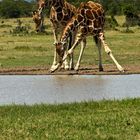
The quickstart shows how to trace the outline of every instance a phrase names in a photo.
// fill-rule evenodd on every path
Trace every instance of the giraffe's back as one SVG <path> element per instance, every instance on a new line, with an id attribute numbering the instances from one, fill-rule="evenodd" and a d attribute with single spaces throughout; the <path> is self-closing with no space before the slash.
<path id="1" fill-rule="evenodd" d="M 105 21 L 105 14 L 103 8 L 100 4 L 90 1 L 86 3 L 81 3 L 81 4 L 77 11 L 77 16 L 76 18 L 79 24 L 80 32 L 82 32 L 84 34 L 96 34 L 102 30 L 103 30 Z"/>
<path id="2" fill-rule="evenodd" d="M 58 8 L 56 11 L 54 7 L 51 8 L 50 17 L 51 22 L 55 24 L 57 25 L 55 26 L 61 27 L 59 26 L 63 27 L 66 26 L 66 25 L 71 18 L 73 17 L 76 12 L 76 7 L 65 1 L 64 6 L 61 10 L 61 8 Z"/>

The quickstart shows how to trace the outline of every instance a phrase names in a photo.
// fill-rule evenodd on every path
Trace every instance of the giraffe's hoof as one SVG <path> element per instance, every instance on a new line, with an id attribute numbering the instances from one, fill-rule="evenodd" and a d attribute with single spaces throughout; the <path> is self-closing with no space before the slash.
<path id="1" fill-rule="evenodd" d="M 77 71 L 79 70 L 79 67 L 75 67 L 74 70 Z"/>
<path id="2" fill-rule="evenodd" d="M 74 67 L 70 67 L 69 70 L 74 70 Z"/>
<path id="3" fill-rule="evenodd" d="M 50 69 L 49 72 L 52 73 L 56 71 L 54 69 Z"/>
<path id="4" fill-rule="evenodd" d="M 64 70 L 69 70 L 69 66 L 67 65 L 66 64 L 64 68 L 66 69 Z"/>
<path id="5" fill-rule="evenodd" d="M 57 65 L 52 67 L 51 66 L 50 73 L 51 73 L 55 72 L 58 68 Z"/>
<path id="6" fill-rule="evenodd" d="M 119 71 L 122 73 L 124 73 L 126 71 L 123 69 Z"/>
<path id="7" fill-rule="evenodd" d="M 123 68 L 120 66 L 118 66 L 119 71 L 122 73 L 126 72 L 125 71 L 124 68 Z"/>
<path id="8" fill-rule="evenodd" d="M 99 72 L 103 72 L 105 70 L 103 68 L 99 68 Z"/>

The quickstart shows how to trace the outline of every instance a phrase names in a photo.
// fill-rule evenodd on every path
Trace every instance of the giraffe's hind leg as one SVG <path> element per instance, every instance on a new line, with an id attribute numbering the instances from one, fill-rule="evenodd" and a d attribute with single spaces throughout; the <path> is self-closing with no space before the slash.
<path id="1" fill-rule="evenodd" d="M 99 71 L 103 71 L 102 61 L 101 50 L 101 40 L 97 37 L 99 36 L 94 36 L 94 38 L 96 45 L 98 49 L 99 57 Z"/>
<path id="2" fill-rule="evenodd" d="M 74 70 L 74 54 L 73 53 L 69 55 L 69 70 Z M 72 45 L 74 44 L 75 38 L 75 33 L 74 33 L 70 35 L 69 39 L 68 50 L 71 49 Z"/>
<path id="3" fill-rule="evenodd" d="M 101 44 L 102 43 L 106 53 L 109 55 L 116 65 L 118 69 L 120 72 L 124 72 L 124 69 L 122 67 L 117 61 L 113 55 L 111 50 L 108 46 L 106 42 L 105 43 L 104 34 L 103 33 L 99 33 L 99 39 L 101 40 Z"/>

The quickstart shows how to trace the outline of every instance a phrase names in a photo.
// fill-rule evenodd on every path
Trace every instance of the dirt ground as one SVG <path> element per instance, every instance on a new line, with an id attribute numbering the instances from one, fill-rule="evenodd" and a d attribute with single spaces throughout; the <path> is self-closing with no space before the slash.
<path id="1" fill-rule="evenodd" d="M 50 67 L 25 67 L 9 68 L 0 68 L 0 75 L 112 75 L 129 74 L 140 74 L 140 65 L 127 65 L 123 66 L 125 70 L 125 72 L 123 73 L 119 72 L 117 68 L 113 65 L 104 65 L 104 70 L 103 72 L 99 72 L 98 67 L 99 66 L 90 66 L 82 67 L 78 70 L 80 71 L 69 70 L 65 71 L 67 70 L 60 69 L 54 72 L 55 73 L 50 73 L 49 68 Z"/>

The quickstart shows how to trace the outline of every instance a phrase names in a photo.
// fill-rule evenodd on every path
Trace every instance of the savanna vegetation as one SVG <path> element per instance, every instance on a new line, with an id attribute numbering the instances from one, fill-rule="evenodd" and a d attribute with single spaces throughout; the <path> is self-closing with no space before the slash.
<path id="1" fill-rule="evenodd" d="M 1 31 L 0 38 L 0 68 L 3 72 L 4 69 L 13 69 L 20 68 L 18 69 L 27 68 L 37 68 L 37 70 L 42 68 L 46 69 L 46 72 L 51 65 L 53 60 L 53 54 L 54 50 L 53 39 L 52 29 L 48 18 L 45 19 L 45 33 L 36 33 L 34 30 L 34 24 L 31 18 L 19 18 L 17 19 L 0 19 L 0 33 Z M 130 27 L 129 32 L 126 32 L 126 27 L 122 27 L 125 21 L 125 16 L 117 16 L 116 18 L 119 25 L 114 27 L 114 29 L 106 28 L 105 33 L 107 41 L 115 56 L 120 63 L 125 67 L 131 69 L 131 66 L 133 66 L 132 72 L 135 66 L 139 66 L 140 62 L 140 40 L 139 42 L 140 33 L 139 26 Z M 81 63 L 81 67 L 88 67 L 92 66 L 92 68 L 98 66 L 98 52 L 93 41 L 92 37 L 89 37 L 87 46 Z M 104 51 L 102 48 L 103 56 L 103 64 L 108 67 L 108 66 L 113 64 L 112 61 Z M 75 63 L 79 53 L 80 46 L 75 49 Z M 135 69 L 139 71 L 139 67 Z"/>

